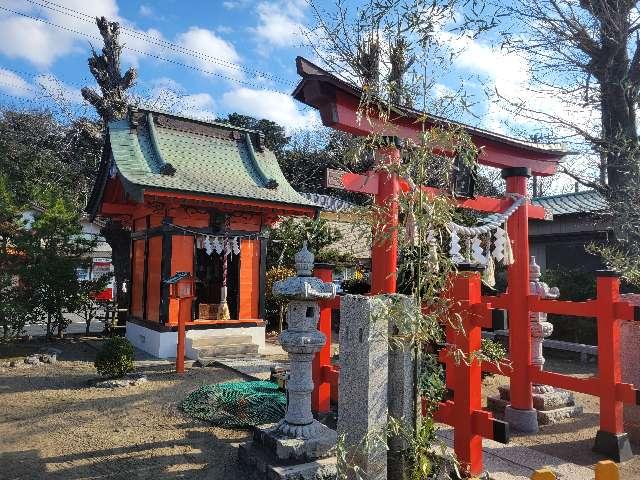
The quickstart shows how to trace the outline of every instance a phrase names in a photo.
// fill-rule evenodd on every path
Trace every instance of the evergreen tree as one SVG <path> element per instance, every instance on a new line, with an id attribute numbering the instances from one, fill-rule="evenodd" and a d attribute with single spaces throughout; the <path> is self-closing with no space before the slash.
<path id="1" fill-rule="evenodd" d="M 14 246 L 16 235 L 20 232 L 22 225 L 19 209 L 12 192 L 8 187 L 6 179 L 0 175 L 0 325 L 2 329 L 2 340 L 6 341 L 21 332 L 29 317 L 33 312 L 26 308 L 26 292 L 24 287 L 18 280 L 17 269 L 22 259 Z"/>
<path id="2" fill-rule="evenodd" d="M 96 240 L 82 235 L 79 213 L 68 200 L 54 194 L 44 195 L 41 201 L 44 210 L 36 215 L 33 222 L 28 229 L 22 229 L 15 237 L 15 247 L 22 260 L 17 270 L 20 279 L 29 293 L 29 308 L 35 311 L 41 311 L 46 316 L 47 338 L 53 335 L 53 328 L 57 328 L 58 337 L 62 337 L 67 322 L 63 316 L 64 312 L 74 312 L 81 307 L 85 295 L 76 271 L 87 264 L 87 254 L 96 246 Z"/>
<path id="3" fill-rule="evenodd" d="M 100 93 L 89 87 L 82 88 L 82 96 L 93 105 L 102 120 L 105 135 L 107 124 L 111 121 L 126 117 L 129 101 L 127 92 L 135 83 L 137 72 L 134 68 L 130 68 L 122 75 L 120 62 L 122 47 L 119 40 L 120 28 L 118 22 L 110 22 L 104 17 L 97 17 L 96 22 L 103 40 L 103 47 L 100 54 L 93 49 L 92 55 L 88 60 L 89 68 L 100 88 Z M 118 221 L 110 220 L 100 232 L 112 249 L 112 261 L 116 284 L 116 302 L 120 308 L 128 308 L 129 302 L 129 296 L 122 288 L 123 283 L 131 278 L 130 257 L 131 233 Z M 103 161 L 108 161 L 109 149 L 103 148 Z"/>

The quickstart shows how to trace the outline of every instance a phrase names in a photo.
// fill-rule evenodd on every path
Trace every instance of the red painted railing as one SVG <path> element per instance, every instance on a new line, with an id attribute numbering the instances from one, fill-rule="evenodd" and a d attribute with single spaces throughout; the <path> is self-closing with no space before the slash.
<path id="1" fill-rule="evenodd" d="M 618 461 L 623 460 L 625 455 L 624 446 L 619 444 L 619 438 L 623 433 L 623 403 L 640 404 L 640 392 L 635 386 L 621 381 L 620 328 L 623 321 L 640 321 L 640 309 L 629 302 L 622 301 L 619 293 L 620 283 L 619 275 L 610 271 L 598 271 L 596 280 L 597 292 L 597 299 L 580 302 L 541 299 L 536 296 L 527 296 L 527 311 L 583 317 L 596 317 L 598 345 L 598 375 L 585 378 L 579 378 L 564 374 L 546 371 L 529 363 L 529 374 L 532 381 L 600 397 L 600 427 L 598 435 L 605 440 L 597 440 L 593 449 Z M 484 297 L 483 300 L 508 310 L 512 308 L 512 299 L 509 292 L 498 297 Z M 514 378 L 522 374 L 518 368 L 498 370 L 494 365 L 483 364 L 482 369 L 488 372 L 502 374 Z"/>
<path id="2" fill-rule="evenodd" d="M 479 271 L 461 271 L 453 276 L 447 298 L 452 298 L 449 316 L 443 320 L 446 338 L 446 347 L 440 351 L 440 361 L 446 364 L 446 385 L 453 398 L 440 403 L 435 415 L 436 420 L 454 427 L 454 450 L 462 466 L 474 475 L 481 473 L 483 468 L 482 455 L 482 438 L 488 438 L 504 443 L 508 442 L 509 434 L 508 424 L 493 418 L 491 413 L 482 409 L 481 380 L 482 364 L 473 355 L 481 349 L 481 328 L 493 326 L 493 313 L 491 305 L 482 301 L 480 291 L 481 281 Z M 454 350 L 460 350 L 465 359 L 455 360 Z M 423 399 L 423 414 L 428 407 Z"/>

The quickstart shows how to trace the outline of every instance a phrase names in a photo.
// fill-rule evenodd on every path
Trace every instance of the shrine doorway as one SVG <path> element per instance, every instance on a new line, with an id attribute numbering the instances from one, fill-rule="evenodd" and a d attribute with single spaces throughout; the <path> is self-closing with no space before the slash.
<path id="1" fill-rule="evenodd" d="M 217 306 L 221 300 L 221 291 L 223 283 L 223 256 L 214 252 L 210 255 L 203 249 L 196 249 L 195 260 L 196 296 L 194 303 L 194 319 L 199 320 L 214 320 L 213 313 L 217 311 Z M 231 319 L 238 319 L 240 263 L 240 255 L 228 254 L 227 259 L 227 298 Z M 205 313 L 207 310 L 206 305 L 211 305 L 210 314 Z"/>

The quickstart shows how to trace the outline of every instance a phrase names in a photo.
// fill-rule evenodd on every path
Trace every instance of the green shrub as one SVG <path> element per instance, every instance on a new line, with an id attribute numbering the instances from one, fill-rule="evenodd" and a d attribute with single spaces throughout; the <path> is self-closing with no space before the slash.
<path id="1" fill-rule="evenodd" d="M 105 377 L 112 378 L 121 377 L 134 370 L 133 359 L 134 361 L 134 350 L 133 346 L 126 338 L 120 337 L 113 337 L 106 341 L 103 347 L 97 354 L 94 364 L 99 374 Z"/>

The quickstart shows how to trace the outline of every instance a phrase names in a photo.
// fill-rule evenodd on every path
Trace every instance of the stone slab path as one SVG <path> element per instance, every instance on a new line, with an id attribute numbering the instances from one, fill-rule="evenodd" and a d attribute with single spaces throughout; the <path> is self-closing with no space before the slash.
<path id="1" fill-rule="evenodd" d="M 483 439 L 483 458 L 486 471 L 492 480 L 529 480 L 535 470 L 545 467 L 549 468 L 562 480 L 591 480 L 594 476 L 594 471 L 587 467 L 570 463 L 565 460 L 523 446 L 512 444 L 501 444 L 491 440 Z M 452 449 L 453 443 L 453 429 L 445 425 L 441 425 L 437 436 Z"/>

